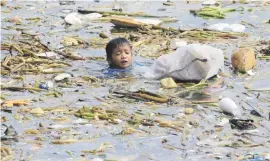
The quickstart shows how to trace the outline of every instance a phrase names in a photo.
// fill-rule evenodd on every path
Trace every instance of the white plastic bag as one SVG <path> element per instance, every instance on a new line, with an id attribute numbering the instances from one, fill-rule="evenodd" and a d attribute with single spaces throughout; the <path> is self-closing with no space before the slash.
<path id="1" fill-rule="evenodd" d="M 149 71 L 146 72 L 144 76 L 150 79 L 158 79 L 167 77 L 171 77 L 175 80 L 198 80 L 207 79 L 215 75 L 220 71 L 224 71 L 224 56 L 222 50 L 206 45 L 195 44 L 191 44 L 184 47 L 180 47 L 173 53 L 161 56 L 154 62 Z"/>
<path id="2" fill-rule="evenodd" d="M 98 13 L 82 14 L 75 12 L 76 13 L 71 13 L 69 14 L 64 18 L 65 22 L 71 25 L 81 25 L 87 23 L 89 23 L 89 21 L 97 19 L 101 17 L 102 17 L 102 15 Z"/>
<path id="3" fill-rule="evenodd" d="M 244 32 L 246 28 L 244 25 L 240 24 L 232 24 L 222 23 L 219 23 L 215 24 L 208 26 L 208 29 L 212 30 L 223 31 L 227 31 L 240 32 Z"/>

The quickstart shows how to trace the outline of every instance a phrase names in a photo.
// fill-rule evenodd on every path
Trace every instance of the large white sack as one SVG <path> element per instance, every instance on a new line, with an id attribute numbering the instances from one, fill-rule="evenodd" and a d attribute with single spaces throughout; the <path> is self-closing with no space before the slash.
<path id="1" fill-rule="evenodd" d="M 153 64 L 149 70 L 143 75 L 147 78 L 152 79 L 160 79 L 166 77 L 171 77 L 176 80 L 199 80 L 206 79 L 210 78 L 215 75 L 220 71 L 224 71 L 224 56 L 222 50 L 206 45 L 195 44 L 191 44 L 184 47 L 180 47 L 174 52 L 170 54 L 160 56 Z"/>

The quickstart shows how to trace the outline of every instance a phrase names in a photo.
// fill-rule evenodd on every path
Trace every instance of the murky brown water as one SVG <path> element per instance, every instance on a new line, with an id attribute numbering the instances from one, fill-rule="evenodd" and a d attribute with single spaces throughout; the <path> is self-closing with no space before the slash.
<path id="1" fill-rule="evenodd" d="M 108 64 L 104 61 L 85 60 L 69 61 L 73 66 L 64 68 L 65 71 L 74 74 L 73 81 L 82 76 L 89 75 L 97 76 L 103 80 L 96 84 L 85 84 L 78 86 L 74 84 L 68 88 L 60 87 L 61 83 L 56 83 L 54 88 L 60 91 L 63 95 L 58 98 L 51 96 L 45 96 L 46 92 L 31 93 L 27 91 L 19 92 L 13 92 L 5 90 L 1 90 L 1 96 L 5 96 L 6 100 L 21 99 L 33 100 L 25 107 L 11 107 L 12 113 L 1 111 L 1 116 L 7 117 L 8 121 L 2 123 L 8 126 L 12 125 L 18 134 L 18 142 L 11 140 L 2 143 L 7 145 L 14 151 L 14 160 L 74 160 L 100 158 L 107 160 L 215 160 L 236 160 L 250 153 L 255 153 L 262 155 L 270 150 L 270 124 L 269 120 L 270 102 L 269 86 L 270 70 L 269 61 L 259 60 L 255 70 L 255 76 L 236 76 L 228 65 L 225 72 L 234 75 L 229 78 L 224 78 L 224 86 L 218 89 L 206 89 L 212 94 L 212 98 L 228 97 L 234 100 L 244 110 L 242 118 L 253 119 L 257 128 L 253 130 L 242 131 L 231 128 L 229 123 L 220 128 L 216 126 L 222 118 L 231 118 L 220 111 L 219 107 L 207 105 L 189 105 L 196 111 L 191 115 L 184 114 L 184 106 L 179 100 L 171 104 L 155 104 L 148 105 L 143 102 L 127 99 L 108 98 L 109 90 L 136 90 L 143 88 L 150 91 L 163 93 L 168 95 L 182 88 L 161 91 L 159 81 L 145 80 L 138 76 L 144 69 L 137 69 L 134 74 L 139 79 L 133 80 L 103 79 L 102 71 Z M 2 12 L 10 9 L 1 6 L 1 28 L 1 42 L 16 42 L 19 33 L 14 28 L 27 28 L 29 32 L 38 32 L 41 40 L 51 48 L 60 48 L 60 41 L 63 36 L 78 36 L 87 41 L 91 37 L 97 37 L 99 32 L 103 30 L 108 31 L 113 27 L 111 23 L 94 23 L 103 27 L 94 31 L 85 27 L 77 29 L 73 26 L 66 26 L 63 17 L 68 13 L 64 13 L 64 9 L 75 11 L 79 8 L 92 9 L 111 9 L 115 3 L 111 2 L 103 2 L 97 3 L 84 1 L 80 1 L 67 5 L 60 5 L 58 1 L 50 1 L 46 2 L 38 1 L 29 2 L 23 1 L 8 1 L 7 5 L 12 8 L 19 5 L 20 9 L 14 9 L 9 13 Z M 228 59 L 234 49 L 247 42 L 270 39 L 269 25 L 262 23 L 269 18 L 270 6 L 256 6 L 256 4 L 230 4 L 224 1 L 223 5 L 233 7 L 242 6 L 246 8 L 242 14 L 238 12 L 230 13 L 225 19 L 205 20 L 199 17 L 195 17 L 189 13 L 190 9 L 199 9 L 202 4 L 187 4 L 181 1 L 172 6 L 163 6 L 161 2 L 148 2 L 117 2 L 123 7 L 125 12 L 145 12 L 146 14 L 176 17 L 178 22 L 164 24 L 167 26 L 186 29 L 193 28 L 202 28 L 205 24 L 226 23 L 240 23 L 244 21 L 254 25 L 255 27 L 247 25 L 246 32 L 251 35 L 245 40 L 235 40 L 227 43 L 211 42 L 205 42 L 223 50 Z M 47 108 L 76 110 L 86 106 L 100 105 L 107 109 L 125 110 L 129 114 L 139 113 L 142 118 L 155 120 L 156 118 L 184 122 L 179 131 L 172 128 L 162 128 L 156 125 L 152 126 L 130 126 L 125 117 L 120 124 L 115 125 L 106 123 L 106 121 L 91 121 L 87 123 L 80 123 L 81 119 L 76 117 L 67 110 L 56 112 L 45 111 L 45 114 L 39 117 L 33 115 L 28 112 L 21 112 L 22 108 Z M 37 81 L 50 80 L 54 75 L 26 75 L 25 80 L 21 82 L 5 76 L 1 76 L 1 83 L 20 84 L 33 84 Z M 76 50 L 83 56 L 105 56 L 105 49 L 81 48 Z M 58 138 L 81 140 L 74 143 L 59 145 L 50 142 Z M 15 25 L 5 21 L 16 15 L 20 16 L 23 21 L 22 25 Z M 135 61 L 146 66 L 152 63 L 152 59 L 136 56 Z M 95 154 L 81 151 L 98 149 L 104 142 L 109 144 L 106 149 Z M 126 127 L 132 127 L 138 131 L 133 134 L 129 135 L 118 135 Z M 40 129 L 41 133 L 37 135 L 27 135 L 23 133 L 27 129 Z M 254 89 L 268 89 L 268 91 L 249 91 L 244 88 L 245 83 L 251 83 Z M 250 111 L 255 109 L 261 114 L 262 118 L 251 115 Z M 38 17 L 41 21 L 34 23 L 24 19 Z M 187 100 L 195 95 L 189 93 L 182 96 Z M 2 60 L 9 51 L 1 51 Z M 55 118 L 66 118 L 65 121 L 55 121 Z M 45 139 L 42 141 L 36 141 L 37 136 Z M 2 125 L 1 137 L 6 127 Z M 247 12 L 248 8 L 252 8 L 254 12 Z M 166 11 L 159 11 L 162 7 Z M 41 122 L 43 128 L 39 127 Z"/>

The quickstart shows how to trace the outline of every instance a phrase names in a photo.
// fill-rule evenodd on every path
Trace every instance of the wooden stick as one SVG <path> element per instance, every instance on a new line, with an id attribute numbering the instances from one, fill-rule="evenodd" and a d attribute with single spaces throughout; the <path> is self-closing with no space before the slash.
<path id="1" fill-rule="evenodd" d="M 37 91 L 41 91 L 43 90 L 39 88 L 29 87 L 1 87 L 2 90 L 6 90 L 4 89 L 9 90 L 17 91 L 24 90 L 30 90 Z"/>

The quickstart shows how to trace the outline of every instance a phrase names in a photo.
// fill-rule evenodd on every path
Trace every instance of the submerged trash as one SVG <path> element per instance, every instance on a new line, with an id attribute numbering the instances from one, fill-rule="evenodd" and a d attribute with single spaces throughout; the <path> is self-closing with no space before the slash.
<path id="1" fill-rule="evenodd" d="M 212 30 L 223 31 L 227 31 L 240 32 L 244 32 L 245 30 L 245 26 L 240 24 L 230 24 L 232 25 L 225 23 L 218 23 L 216 24 L 215 24 L 208 26 L 208 29 Z"/>
<path id="2" fill-rule="evenodd" d="M 254 125 L 253 124 L 254 121 L 249 119 L 245 120 L 241 119 L 232 119 L 228 122 L 230 122 L 232 129 L 236 129 L 234 128 L 241 130 L 249 130 L 254 129 L 257 127 Z"/>
<path id="3" fill-rule="evenodd" d="M 239 49 L 233 53 L 231 59 L 233 68 L 241 72 L 246 72 L 254 67 L 255 67 L 256 63 L 255 55 L 254 50 L 253 48 L 241 48 Z"/>
<path id="4" fill-rule="evenodd" d="M 161 82 L 161 86 L 164 88 L 173 88 L 177 87 L 177 85 L 173 79 L 171 78 L 165 78 L 160 81 Z"/>
<path id="5" fill-rule="evenodd" d="M 219 71 L 223 71 L 224 65 L 224 58 L 222 50 L 206 45 L 195 44 L 191 44 L 184 47 L 178 48 L 175 52 L 165 55 L 163 55 L 156 60 L 155 61 L 148 72 L 146 72 L 144 76 L 147 78 L 158 79 L 166 77 L 170 77 L 176 80 L 197 80 L 208 79 L 216 75 Z"/>
<path id="6" fill-rule="evenodd" d="M 223 112 L 234 115 L 235 116 L 240 116 L 242 113 L 241 108 L 237 106 L 235 102 L 229 98 L 224 98 L 220 101 L 219 106 L 220 108 Z"/>
<path id="7" fill-rule="evenodd" d="M 259 117 L 262 117 L 262 115 L 255 110 L 253 110 L 249 113 L 251 114 Z"/>

